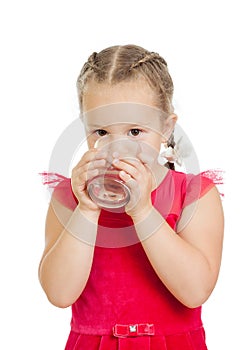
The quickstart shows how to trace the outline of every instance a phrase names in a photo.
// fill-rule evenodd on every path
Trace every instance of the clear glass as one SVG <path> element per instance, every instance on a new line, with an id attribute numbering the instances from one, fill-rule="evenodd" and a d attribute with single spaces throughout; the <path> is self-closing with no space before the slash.
<path id="1" fill-rule="evenodd" d="M 112 139 L 108 136 L 103 136 L 95 145 L 100 151 L 107 154 L 106 160 L 107 164 L 106 168 L 101 169 L 99 175 L 96 176 L 88 181 L 87 189 L 90 197 L 98 206 L 108 209 L 116 209 L 124 207 L 130 201 L 130 192 L 129 188 L 119 176 L 119 170 L 112 165 L 114 158 L 125 159 L 127 160 L 136 158 L 139 152 L 139 146 L 138 142 L 127 139 Z"/>

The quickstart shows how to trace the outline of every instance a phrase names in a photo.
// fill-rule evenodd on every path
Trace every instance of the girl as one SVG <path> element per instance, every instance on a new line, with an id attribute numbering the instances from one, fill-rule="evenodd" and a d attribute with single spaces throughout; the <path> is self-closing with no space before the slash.
<path id="1" fill-rule="evenodd" d="M 65 349 L 70 350 L 130 350 L 134 349 L 169 350 L 206 350 L 205 335 L 201 319 L 201 305 L 207 300 L 216 284 L 221 261 L 223 234 L 223 213 L 219 194 L 213 182 L 203 175 L 184 174 L 173 169 L 174 151 L 165 167 L 156 160 L 162 143 L 173 152 L 174 144 L 173 130 L 177 119 L 172 107 L 173 84 L 164 59 L 157 54 L 134 45 L 113 46 L 90 56 L 81 71 L 77 83 L 81 113 L 86 130 L 89 149 L 73 169 L 71 179 L 65 178 L 54 190 L 46 221 L 46 243 L 39 269 L 40 282 L 50 302 L 56 306 L 64 308 L 72 305 L 71 331 Z M 101 208 L 89 198 L 87 190 L 87 181 L 98 174 L 106 165 L 107 155 L 94 147 L 95 141 L 107 136 L 120 137 L 147 144 L 153 151 L 153 158 L 147 159 L 143 152 L 135 159 L 123 159 L 116 156 L 112 165 L 119 170 L 119 177 L 130 190 L 130 200 L 122 212 L 114 212 Z"/>

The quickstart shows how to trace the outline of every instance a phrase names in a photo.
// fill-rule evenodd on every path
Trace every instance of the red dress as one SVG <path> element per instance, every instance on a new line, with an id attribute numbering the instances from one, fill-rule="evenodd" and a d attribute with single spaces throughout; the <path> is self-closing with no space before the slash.
<path id="1" fill-rule="evenodd" d="M 153 269 L 134 230 L 131 218 L 124 213 L 111 213 L 102 209 L 99 220 L 99 227 L 91 272 L 86 286 L 79 298 L 72 306 L 71 331 L 69 335 L 65 350 L 189 350 L 206 350 L 205 335 L 201 318 L 201 307 L 189 308 L 185 306 L 174 297 L 163 284 Z M 182 210 L 187 205 L 198 199 L 214 186 L 213 181 L 202 175 L 187 175 L 180 172 L 169 170 L 163 181 L 151 194 L 154 207 L 161 213 L 171 227 L 175 229 Z M 54 194 L 58 200 L 72 210 L 76 207 L 77 201 L 72 192 L 71 188 L 70 179 L 65 178 L 56 188 Z"/>

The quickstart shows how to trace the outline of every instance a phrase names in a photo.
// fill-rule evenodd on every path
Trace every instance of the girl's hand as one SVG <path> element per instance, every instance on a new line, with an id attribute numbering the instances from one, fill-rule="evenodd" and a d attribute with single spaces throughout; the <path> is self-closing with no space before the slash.
<path id="1" fill-rule="evenodd" d="M 151 170 L 148 165 L 139 160 L 140 159 L 125 161 L 126 160 L 114 159 L 113 164 L 116 168 L 120 170 L 119 176 L 126 184 L 129 188 L 131 192 L 131 197 L 128 203 L 125 208 L 126 213 L 137 220 L 141 219 L 148 214 L 152 207 L 151 198 L 151 194 L 153 186 L 153 175 Z"/>
<path id="2" fill-rule="evenodd" d="M 79 209 L 83 212 L 93 213 L 100 214 L 100 209 L 90 198 L 87 192 L 87 182 L 92 178 L 98 175 L 100 170 L 106 166 L 105 154 L 101 153 L 96 149 L 91 149 L 85 153 L 80 160 L 76 166 L 72 169 L 71 183 L 74 194 L 78 200 L 79 204 Z"/>

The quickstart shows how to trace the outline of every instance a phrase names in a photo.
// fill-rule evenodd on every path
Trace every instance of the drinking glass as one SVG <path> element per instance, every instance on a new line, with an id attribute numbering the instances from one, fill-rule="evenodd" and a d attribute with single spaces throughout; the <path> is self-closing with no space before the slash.
<path id="1" fill-rule="evenodd" d="M 107 164 L 106 167 L 99 169 L 99 174 L 88 181 L 87 190 L 90 197 L 98 206 L 107 209 L 118 209 L 123 207 L 130 201 L 130 192 L 129 188 L 119 176 L 120 170 L 116 168 L 112 164 L 113 160 L 116 158 L 127 161 L 136 159 L 140 151 L 139 143 L 133 140 L 120 138 L 116 139 L 112 139 L 108 135 L 100 138 L 94 146 L 102 152 L 107 155 L 105 159 Z"/>

